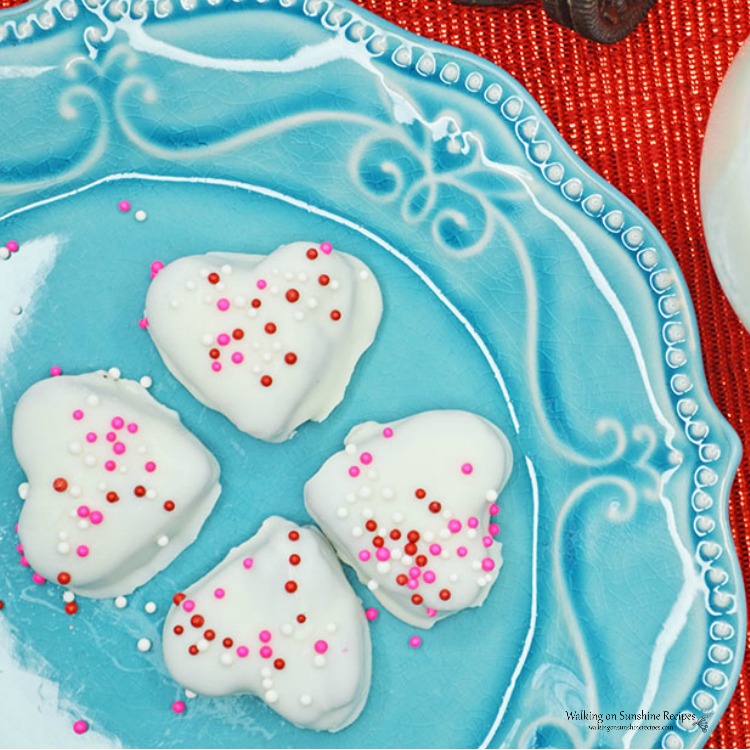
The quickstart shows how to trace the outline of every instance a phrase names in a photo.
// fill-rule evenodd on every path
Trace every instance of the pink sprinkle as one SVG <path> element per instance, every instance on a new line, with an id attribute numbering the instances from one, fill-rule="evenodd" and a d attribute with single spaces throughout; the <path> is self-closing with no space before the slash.
<path id="1" fill-rule="evenodd" d="M 126 451 L 126 447 L 123 443 L 119 442 L 115 442 L 117 443 L 114 443 L 113 448 L 114 453 L 118 455 L 122 455 Z"/>
<path id="2" fill-rule="evenodd" d="M 152 277 L 158 274 L 164 267 L 164 263 L 158 260 L 151 263 L 150 267 L 152 275 Z"/>
<path id="3" fill-rule="evenodd" d="M 442 551 L 442 546 L 436 543 L 434 543 L 430 545 L 429 550 L 430 554 L 434 556 L 440 555 Z"/>
<path id="4" fill-rule="evenodd" d="M 372 462 L 373 458 L 372 455 L 368 452 L 363 452 L 360 457 L 361 464 L 368 465 Z"/>
<path id="5" fill-rule="evenodd" d="M 349 472 L 348 472 L 350 476 L 355 478 L 360 474 L 360 470 L 357 466 L 353 466 L 349 468 Z"/>
<path id="6" fill-rule="evenodd" d="M 96 433 L 92 432 L 88 432 L 86 436 L 86 441 L 90 443 L 92 443 L 96 442 L 97 438 L 97 437 Z"/>
<path id="7" fill-rule="evenodd" d="M 419 584 L 418 580 L 414 578 L 410 578 L 407 583 L 407 587 L 411 590 L 414 590 L 418 588 Z"/>
<path id="8" fill-rule="evenodd" d="M 323 640 L 319 640 L 315 642 L 314 647 L 315 651 L 320 654 L 326 653 L 328 649 L 328 645 L 327 641 Z"/>
<path id="9" fill-rule="evenodd" d="M 131 205 L 129 201 L 125 200 L 123 200 L 119 202 L 118 207 L 120 211 L 125 213 L 129 211 L 131 209 Z"/>
<path id="10" fill-rule="evenodd" d="M 421 569 L 417 566 L 412 566 L 409 571 L 409 574 L 410 578 L 415 579 L 419 578 L 421 574 Z"/>
<path id="11" fill-rule="evenodd" d="M 220 599 L 224 598 L 225 594 L 225 590 L 222 588 L 218 588 L 214 590 L 214 594 L 215 598 Z"/>
<path id="12" fill-rule="evenodd" d="M 221 363 L 220 363 L 216 361 L 212 362 L 211 367 L 214 372 L 218 372 L 221 371 L 222 367 Z"/>
<path id="13" fill-rule="evenodd" d="M 388 427 L 386 427 L 383 431 L 383 436 L 386 438 L 390 438 L 392 437 L 394 433 L 392 428 Z"/>
<path id="14" fill-rule="evenodd" d="M 24 567 L 29 567 L 30 565 L 27 559 L 22 555 L 19 559 L 19 563 Z"/>
<path id="15" fill-rule="evenodd" d="M 77 511 L 77 515 L 82 518 L 86 518 L 90 514 L 90 510 L 88 506 L 84 505 L 82 505 L 78 507 Z"/>
<path id="16" fill-rule="evenodd" d="M 116 463 L 114 461 L 110 460 L 106 462 L 105 461 L 104 467 L 106 470 L 111 472 L 115 471 L 116 467 Z"/>
<path id="17" fill-rule="evenodd" d="M 424 572 L 423 578 L 424 582 L 429 584 L 433 583 L 436 579 L 436 574 L 432 571 L 429 570 Z"/>
<path id="18" fill-rule="evenodd" d="M 272 637 L 271 633 L 267 630 L 264 630 L 259 633 L 259 638 L 261 642 L 266 643 L 270 642 L 270 641 Z"/>
<path id="19" fill-rule="evenodd" d="M 491 523 L 488 528 L 488 530 L 489 534 L 493 536 L 497 535 L 500 531 L 500 529 L 499 525 L 495 523 Z"/>
<path id="20" fill-rule="evenodd" d="M 225 298 L 220 298 L 217 302 L 217 308 L 221 311 L 225 311 L 229 309 L 230 305 L 229 300 Z"/>
<path id="21" fill-rule="evenodd" d="M 467 521 L 468 527 L 474 529 L 478 527 L 479 521 L 476 517 L 470 517 Z"/>
<path id="22" fill-rule="evenodd" d="M 461 522 L 456 519 L 451 519 L 448 524 L 448 528 L 453 534 L 457 533 L 461 530 L 462 526 Z"/>
<path id="23" fill-rule="evenodd" d="M 246 646 L 242 645 L 242 646 L 237 647 L 236 652 L 238 657 L 242 658 L 246 658 L 249 654 L 249 650 Z"/>
<path id="24" fill-rule="evenodd" d="M 84 416 L 84 412 L 82 410 L 78 409 L 73 412 L 73 419 L 77 420 L 78 421 L 82 420 Z"/>
<path id="25" fill-rule="evenodd" d="M 12 253 L 17 252 L 19 248 L 19 244 L 16 240 L 11 240 L 6 243 L 6 247 L 8 251 Z"/>
<path id="26" fill-rule="evenodd" d="M 139 320 L 139 327 L 143 329 L 147 328 L 149 324 L 148 318 L 144 317 L 143 318 Z"/>
<path id="27" fill-rule="evenodd" d="M 261 290 L 265 289 L 267 285 L 266 281 L 262 279 L 259 279 L 256 283 L 257 288 Z"/>
<path id="28" fill-rule="evenodd" d="M 330 254 L 332 251 L 332 246 L 330 242 L 323 242 L 320 246 L 320 250 L 325 254 Z"/>
<path id="29" fill-rule="evenodd" d="M 185 712 L 186 708 L 186 704 L 182 701 L 177 700 L 172 704 L 172 708 L 173 712 L 177 714 L 181 714 Z"/>
<path id="30" fill-rule="evenodd" d="M 236 352 L 232 354 L 231 359 L 233 363 L 238 364 L 242 363 L 244 361 L 244 357 L 242 353 L 238 352 Z"/>
<path id="31" fill-rule="evenodd" d="M 499 514 L 500 509 L 498 505 L 496 504 L 492 504 L 489 509 L 489 513 L 494 516 L 495 515 Z"/>
<path id="32" fill-rule="evenodd" d="M 188 599 L 183 602 L 182 606 L 184 611 L 189 613 L 193 611 L 194 610 L 196 605 L 194 601 Z"/>
<path id="33" fill-rule="evenodd" d="M 370 559 L 371 555 L 369 551 L 365 549 L 360 551 L 358 555 L 359 559 L 363 562 L 367 562 Z"/>
<path id="34" fill-rule="evenodd" d="M 472 473 L 473 471 L 473 465 L 469 462 L 465 463 L 461 466 L 461 470 L 463 474 L 468 475 Z"/>
<path id="35" fill-rule="evenodd" d="M 111 426 L 116 430 L 122 429 L 125 424 L 123 417 L 115 416 L 111 422 Z"/>
<path id="36" fill-rule="evenodd" d="M 495 566 L 495 561 L 490 558 L 484 558 L 482 561 L 482 569 L 485 571 L 489 571 L 493 570 Z"/>
<path id="37" fill-rule="evenodd" d="M 58 366 L 54 366 L 50 368 L 50 374 L 52 377 L 56 377 L 61 375 L 62 373 L 62 369 Z"/>
<path id="38" fill-rule="evenodd" d="M 144 467 L 147 472 L 151 473 L 155 471 L 157 467 L 154 461 L 147 461 Z"/>
<path id="39" fill-rule="evenodd" d="M 492 546 L 493 542 L 493 540 L 490 536 L 486 536 L 482 538 L 482 542 L 484 547 L 488 547 Z"/>
<path id="40" fill-rule="evenodd" d="M 426 613 L 429 617 L 433 617 L 437 614 L 437 610 L 433 609 L 434 608 L 427 607 L 426 609 Z"/>
<path id="41" fill-rule="evenodd" d="M 94 511 L 90 513 L 89 519 L 91 523 L 97 525 L 101 523 L 103 519 L 103 514 L 99 511 Z"/>
<path id="42" fill-rule="evenodd" d="M 46 579 L 38 573 L 35 572 L 32 576 L 32 579 L 35 584 L 40 585 L 44 584 L 46 581 Z"/>
<path id="43" fill-rule="evenodd" d="M 76 720 L 73 725 L 73 731 L 77 734 L 83 734 L 87 732 L 89 728 L 89 724 L 84 720 Z"/>
<path id="44" fill-rule="evenodd" d="M 225 333 L 222 333 L 217 336 L 217 343 L 222 346 L 224 346 L 230 343 L 231 339 L 229 335 Z"/>
<path id="45" fill-rule="evenodd" d="M 139 429 L 137 424 L 135 423 L 129 423 L 127 426 L 127 431 L 132 434 L 133 434 L 137 433 L 138 429 Z"/>
<path id="46" fill-rule="evenodd" d="M 106 437 L 107 441 L 111 442 L 115 442 L 117 438 L 116 433 L 112 432 L 107 432 Z"/>
<path id="47" fill-rule="evenodd" d="M 76 552 L 79 557 L 87 557 L 90 551 L 88 546 L 86 545 L 81 545 L 77 547 Z"/>
<path id="48" fill-rule="evenodd" d="M 462 558 L 466 556 L 468 552 L 467 548 L 463 546 L 457 548 L 457 555 Z"/>
<path id="49" fill-rule="evenodd" d="M 383 562 L 389 560 L 391 555 L 390 551 L 384 547 L 379 547 L 376 552 L 376 557 L 379 561 Z"/>
<path id="50" fill-rule="evenodd" d="M 409 637 L 409 645 L 413 648 L 417 648 L 421 646 L 422 644 L 422 640 L 420 636 L 416 635 Z"/>
<path id="51" fill-rule="evenodd" d="M 379 614 L 377 608 L 369 608 L 365 610 L 365 615 L 368 621 L 373 621 L 377 619 Z"/>
<path id="52" fill-rule="evenodd" d="M 265 659 L 271 658 L 273 651 L 271 647 L 267 646 L 262 646 L 259 652 L 261 657 Z"/>
<path id="53" fill-rule="evenodd" d="M 23 554 L 24 550 L 23 545 L 19 543 L 16 548 L 18 554 Z"/>
<path id="54" fill-rule="evenodd" d="M 243 566 L 247 569 L 248 569 L 252 568 L 253 564 L 253 558 L 245 558 L 243 561 Z"/>

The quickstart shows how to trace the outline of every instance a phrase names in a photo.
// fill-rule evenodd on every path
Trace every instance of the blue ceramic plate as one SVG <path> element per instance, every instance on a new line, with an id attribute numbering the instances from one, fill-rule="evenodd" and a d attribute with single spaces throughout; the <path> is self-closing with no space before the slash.
<path id="1" fill-rule="evenodd" d="M 0 100 L 4 102 L 0 162 L 0 245 L 20 246 L 0 268 L 0 439 L 0 574 L 5 665 L 0 680 L 1 743 L 24 744 L 47 722 L 22 719 L 22 686 L 34 680 L 49 718 L 52 745 L 92 742 L 71 732 L 73 718 L 86 718 L 99 739 L 129 746 L 665 746 L 700 746 L 727 704 L 740 669 L 746 623 L 741 579 L 727 521 L 727 496 L 739 455 L 738 441 L 711 401 L 705 384 L 693 310 L 675 260 L 646 217 L 574 157 L 528 94 L 504 73 L 476 57 L 405 34 L 349 4 L 322 0 L 51 1 L 1 16 Z M 500 499 L 505 568 L 485 606 L 438 624 L 418 651 L 407 646 L 411 629 L 386 614 L 373 624 L 374 666 L 371 696 L 359 721 L 335 736 L 299 730 L 253 698 L 192 699 L 178 717 L 169 708 L 182 693 L 165 672 L 159 649 L 160 627 L 172 594 L 207 571 L 274 512 L 305 523 L 301 488 L 354 424 L 443 407 L 471 409 L 498 423 L 511 438 L 516 457 L 512 480 Z M 222 462 L 225 493 L 195 544 L 118 610 L 111 601 L 81 601 L 78 615 L 65 615 L 59 587 L 32 583 L 30 570 L 19 565 L 13 528 L 21 504 L 15 488 L 25 479 L 8 448 L 14 402 L 55 364 L 69 374 L 117 365 L 125 377 L 152 376 L 154 395 L 176 409 Z M 168 373 L 139 325 L 151 262 L 212 250 L 263 253 L 296 239 L 327 241 L 361 257 L 378 273 L 386 310 L 377 341 L 360 363 L 344 402 L 324 424 L 306 426 L 287 445 L 265 445 L 238 432 L 224 418 L 201 407 Z M 144 655 L 134 645 L 144 635 L 156 644 Z"/>

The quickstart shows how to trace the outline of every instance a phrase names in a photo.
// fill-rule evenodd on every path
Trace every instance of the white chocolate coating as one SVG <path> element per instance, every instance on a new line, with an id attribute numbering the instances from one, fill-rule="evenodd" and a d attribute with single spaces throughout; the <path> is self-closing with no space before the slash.
<path id="1" fill-rule="evenodd" d="M 165 567 L 194 540 L 220 494 L 219 467 L 213 456 L 181 423 L 177 414 L 159 403 L 135 381 L 114 379 L 102 371 L 76 376 L 60 376 L 37 382 L 22 395 L 14 413 L 13 444 L 17 458 L 28 478 L 29 488 L 19 521 L 18 531 L 25 555 L 33 569 L 46 578 L 60 582 L 78 595 L 100 598 L 128 594 Z"/>
<path id="2" fill-rule="evenodd" d="M 384 426 L 371 421 L 355 427 L 345 439 L 346 449 L 332 456 L 305 486 L 305 505 L 343 559 L 391 613 L 415 627 L 430 628 L 439 620 L 468 607 L 481 606 L 497 577 L 501 563 L 501 546 L 490 534 L 497 496 L 511 473 L 513 457 L 509 442 L 497 427 L 477 415 L 460 411 L 427 411 Z"/>
<path id="3" fill-rule="evenodd" d="M 299 425 L 310 420 L 322 422 L 342 399 L 357 362 L 373 340 L 382 315 L 382 298 L 378 284 L 370 270 L 358 258 L 330 249 L 330 245 L 315 246 L 303 241 L 280 247 L 268 256 L 214 253 L 180 258 L 159 271 L 148 291 L 145 313 L 150 335 L 169 370 L 199 401 L 225 415 L 241 430 L 266 441 L 281 442 L 291 437 Z"/>
<path id="4" fill-rule="evenodd" d="M 176 681 L 195 693 L 215 696 L 246 693 L 258 696 L 283 717 L 301 727 L 336 732 L 353 722 L 363 709 L 369 690 L 371 670 L 371 646 L 367 622 L 360 602 L 349 585 L 334 552 L 316 528 L 299 526 L 279 517 L 269 517 L 255 536 L 232 550 L 219 565 L 177 597 L 165 620 L 163 643 L 165 664 Z"/>

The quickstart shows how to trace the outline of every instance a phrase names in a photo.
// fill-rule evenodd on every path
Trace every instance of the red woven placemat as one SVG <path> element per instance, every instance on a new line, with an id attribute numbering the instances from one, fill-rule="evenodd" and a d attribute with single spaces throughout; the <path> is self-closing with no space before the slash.
<path id="1" fill-rule="evenodd" d="M 529 90 L 573 149 L 595 170 L 639 206 L 660 231 L 677 258 L 689 287 L 697 314 L 707 377 L 713 398 L 741 437 L 745 452 L 731 495 L 730 519 L 747 588 L 750 577 L 750 398 L 750 374 L 743 364 L 750 359 L 750 335 L 742 327 L 725 298 L 709 261 L 699 213 L 698 182 L 700 149 L 709 111 L 720 81 L 742 42 L 750 35 L 750 3 L 746 0 L 659 0 L 645 22 L 624 41 L 609 48 L 587 41 L 551 22 L 537 4 L 520 4 L 506 9 L 457 7 L 446 0 L 428 0 L 423 4 L 405 0 L 357 0 L 364 7 L 414 33 L 479 54 L 509 72 Z M 747 659 L 731 703 L 706 747 L 750 748 L 750 672 Z M 0 0 L 0 8 L 18 5 L 18 0 Z"/>

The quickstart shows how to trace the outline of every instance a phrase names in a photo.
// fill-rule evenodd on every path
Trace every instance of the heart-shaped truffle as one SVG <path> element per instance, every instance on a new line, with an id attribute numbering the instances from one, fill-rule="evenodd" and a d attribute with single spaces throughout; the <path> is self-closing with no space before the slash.
<path id="1" fill-rule="evenodd" d="M 329 242 L 316 247 L 305 241 L 282 246 L 268 256 L 214 253 L 180 258 L 163 268 L 151 283 L 145 304 L 148 330 L 167 367 L 198 400 L 228 417 L 241 430 L 266 441 L 281 442 L 292 436 L 298 426 L 307 421 L 323 421 L 341 400 L 358 360 L 373 340 L 382 315 L 382 298 L 374 275 L 358 258 L 333 250 Z"/>
<path id="2" fill-rule="evenodd" d="M 196 536 L 220 494 L 218 462 L 181 423 L 177 414 L 160 404 L 138 383 L 96 372 L 77 376 L 60 376 L 38 382 L 23 394 L 14 412 L 13 443 L 17 458 L 28 478 L 29 490 L 19 520 L 18 533 L 29 564 L 43 577 L 55 580 L 77 594 L 97 598 L 127 594 L 168 565 Z"/>
<path id="3" fill-rule="evenodd" d="M 498 513 L 497 498 L 512 469 L 512 451 L 506 438 L 495 425 L 472 413 L 460 411 L 427 411 L 384 426 L 370 421 L 354 428 L 345 440 L 345 450 L 333 455 L 305 486 L 305 505 L 344 560 L 390 612 L 411 625 L 429 629 L 436 621 L 468 607 L 481 606 L 496 578 L 501 564 L 500 545 L 494 537 L 500 530 L 492 518 Z"/>
<path id="4" fill-rule="evenodd" d="M 279 517 L 269 517 L 255 536 L 232 550 L 219 565 L 183 593 L 176 594 L 165 623 L 163 646 L 166 667 L 177 682 L 198 694 L 217 696 L 242 693 L 259 696 L 275 711 L 298 726 L 336 732 L 354 721 L 363 709 L 369 689 L 371 668 L 371 646 L 366 618 L 360 602 L 349 585 L 334 552 L 316 528 L 299 526 Z"/>

